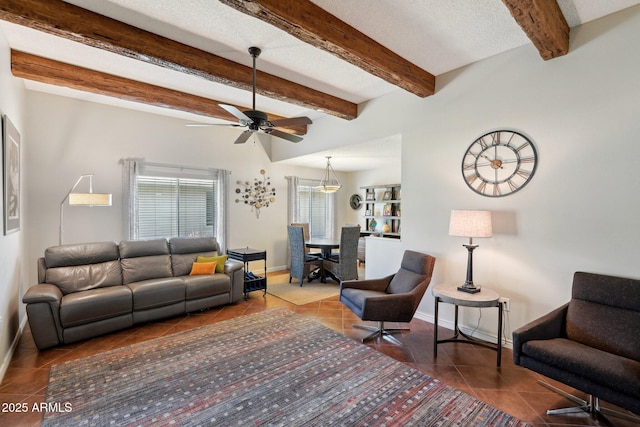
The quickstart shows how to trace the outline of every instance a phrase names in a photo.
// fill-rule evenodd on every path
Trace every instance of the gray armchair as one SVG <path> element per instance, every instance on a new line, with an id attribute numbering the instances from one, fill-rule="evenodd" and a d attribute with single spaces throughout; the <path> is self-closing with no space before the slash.
<path id="1" fill-rule="evenodd" d="M 312 269 L 320 268 L 322 260 L 314 256 L 307 255 L 305 252 L 305 244 L 303 226 L 297 226 L 287 225 L 290 248 L 290 254 L 291 262 L 289 283 L 291 283 L 293 277 L 299 280 L 300 286 L 302 286 L 305 277 L 308 277 Z"/>
<path id="2" fill-rule="evenodd" d="M 581 272 L 575 272 L 573 280 L 572 297 L 569 302 L 540 318 L 525 325 L 513 332 L 513 353 L 514 363 L 575 388 L 589 395 L 588 402 L 542 381 L 539 383 L 581 406 L 546 411 L 550 415 L 585 412 L 599 416 L 607 414 L 638 422 L 640 418 L 631 415 L 600 407 L 599 398 L 640 415 L 640 341 L 638 333 L 640 322 L 640 280 L 631 279 Z"/>
<path id="3" fill-rule="evenodd" d="M 340 301 L 364 321 L 378 321 L 378 327 L 363 325 L 354 325 L 354 327 L 371 331 L 372 333 L 361 340 L 364 341 L 376 337 L 387 338 L 399 342 L 391 335 L 404 329 L 388 329 L 384 328 L 384 322 L 410 322 L 414 315 L 422 298 L 428 287 L 432 276 L 435 263 L 435 258 L 429 255 L 408 250 L 404 252 L 400 268 L 397 273 L 383 278 L 378 279 L 355 281 L 345 281 L 341 283 L 340 296 Z"/>
<path id="4" fill-rule="evenodd" d="M 330 255 L 331 257 L 323 261 L 323 268 L 335 277 L 339 281 L 358 279 L 358 262 L 357 257 L 358 247 L 358 243 L 360 235 L 360 225 L 348 226 L 342 227 L 341 231 L 340 246 L 339 253 Z"/>

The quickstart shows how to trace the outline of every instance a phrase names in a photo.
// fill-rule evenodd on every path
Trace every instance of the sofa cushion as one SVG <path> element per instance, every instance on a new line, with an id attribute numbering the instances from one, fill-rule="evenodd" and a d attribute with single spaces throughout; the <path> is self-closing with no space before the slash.
<path id="1" fill-rule="evenodd" d="M 640 384 L 638 380 L 640 376 L 640 362 L 613 354 L 564 338 L 545 340 L 534 340 L 525 342 L 522 347 L 523 355 L 563 370 L 605 387 L 614 389 L 624 393 L 631 393 L 635 398 L 640 398 Z"/>
<path id="2" fill-rule="evenodd" d="M 185 300 L 185 282 L 179 278 L 161 278 L 159 279 L 151 279 L 128 284 L 126 286 L 131 289 L 133 296 L 133 311 L 150 309 L 174 304 Z"/>
<path id="3" fill-rule="evenodd" d="M 186 276 L 182 278 L 184 280 L 186 287 L 186 301 L 213 296 L 231 292 L 231 282 L 229 276 L 217 273 L 219 274 L 203 276 Z"/>
<path id="4" fill-rule="evenodd" d="M 69 294 L 63 297 L 60 307 L 60 320 L 64 328 L 82 325 L 131 313 L 132 311 L 132 294 L 130 289 L 125 286 L 111 286 L 113 287 L 95 289 Z"/>
<path id="5" fill-rule="evenodd" d="M 117 260 L 119 259 L 119 250 L 118 245 L 114 242 L 100 242 L 98 243 L 89 243 L 55 246 L 46 249 L 44 257 L 47 268 L 69 266 L 75 266 L 89 264 L 94 264 Z"/>
<path id="6" fill-rule="evenodd" d="M 155 239 L 153 240 L 127 241 L 120 242 L 119 247 L 123 277 L 123 284 L 125 284 L 152 279 L 172 277 L 171 262 L 169 251 L 168 243 L 166 239 Z"/>
<path id="7" fill-rule="evenodd" d="M 170 255 L 167 239 L 154 239 L 152 240 L 144 240 L 122 241 L 119 244 L 120 258 L 131 258 L 160 255 Z"/>
<path id="8" fill-rule="evenodd" d="M 92 264 L 78 265 L 61 267 L 47 268 L 45 275 L 45 283 L 53 284 L 58 286 L 64 295 L 75 292 L 84 291 L 97 288 L 122 285 L 122 274 L 120 262 L 116 260 Z"/>
<path id="9" fill-rule="evenodd" d="M 215 252 L 219 251 L 219 247 L 215 238 L 211 237 L 189 238 L 179 237 L 170 238 L 168 242 L 171 254 L 188 254 L 202 252 Z"/>
<path id="10" fill-rule="evenodd" d="M 146 280 L 172 277 L 171 262 L 169 255 L 158 255 L 156 256 L 150 256 L 126 259 L 122 259 L 121 263 L 123 278 L 123 285 Z"/>

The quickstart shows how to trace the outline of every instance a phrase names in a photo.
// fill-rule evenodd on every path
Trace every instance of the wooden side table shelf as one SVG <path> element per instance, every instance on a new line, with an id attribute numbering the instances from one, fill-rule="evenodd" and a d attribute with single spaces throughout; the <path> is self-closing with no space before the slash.
<path id="1" fill-rule="evenodd" d="M 266 296 L 267 284 L 267 267 L 266 265 L 267 255 L 265 250 L 248 248 L 232 249 L 228 249 L 227 254 L 229 258 L 244 262 L 244 299 L 248 299 L 248 293 L 257 290 L 263 290 L 263 296 Z M 264 276 L 259 276 L 255 275 L 249 271 L 248 266 L 251 261 L 258 261 L 263 259 L 264 263 Z"/>
<path id="2" fill-rule="evenodd" d="M 434 323 L 434 358 L 437 358 L 437 345 L 441 343 L 454 342 L 466 343 L 478 345 L 498 351 L 497 352 L 497 366 L 500 367 L 501 363 L 502 337 L 502 328 L 503 312 L 500 297 L 495 291 L 482 287 L 482 291 L 474 294 L 463 292 L 457 290 L 458 285 L 454 284 L 438 284 L 432 289 L 432 293 L 435 298 Z M 477 307 L 481 308 L 486 307 L 494 307 L 498 308 L 498 331 L 497 335 L 498 339 L 496 344 L 469 336 L 465 334 L 459 329 L 458 322 L 458 312 L 459 306 Z M 440 302 L 454 304 L 455 308 L 454 330 L 454 334 L 451 338 L 438 340 L 438 310 Z"/>

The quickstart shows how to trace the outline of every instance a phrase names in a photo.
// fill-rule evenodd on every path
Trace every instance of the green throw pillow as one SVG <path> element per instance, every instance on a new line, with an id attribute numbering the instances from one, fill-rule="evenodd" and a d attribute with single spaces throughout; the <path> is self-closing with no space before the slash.
<path id="1" fill-rule="evenodd" d="M 228 257 L 227 255 L 220 255 L 222 256 L 206 257 L 202 256 L 198 256 L 196 262 L 216 262 L 216 267 L 215 272 L 218 273 L 224 273 L 225 263 Z"/>

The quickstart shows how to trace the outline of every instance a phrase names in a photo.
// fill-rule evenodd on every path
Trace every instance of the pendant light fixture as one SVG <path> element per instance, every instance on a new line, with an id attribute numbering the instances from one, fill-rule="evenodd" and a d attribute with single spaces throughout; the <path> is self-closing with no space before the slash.
<path id="1" fill-rule="evenodd" d="M 325 193 L 333 193 L 338 191 L 341 187 L 341 185 L 334 170 L 333 169 L 330 163 L 331 156 L 326 156 L 327 160 L 327 164 L 324 176 L 319 185 L 315 188 L 319 191 Z"/>

